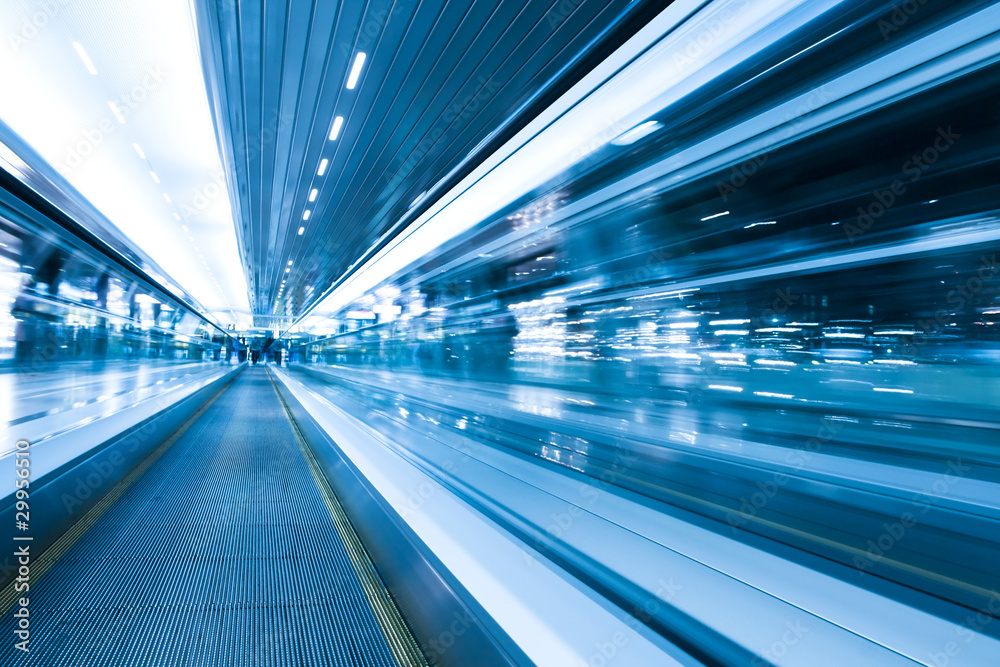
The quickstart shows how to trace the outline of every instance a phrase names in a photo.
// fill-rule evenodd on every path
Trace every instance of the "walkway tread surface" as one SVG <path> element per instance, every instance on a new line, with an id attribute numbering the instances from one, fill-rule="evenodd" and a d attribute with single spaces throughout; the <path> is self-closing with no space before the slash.
<path id="1" fill-rule="evenodd" d="M 30 653 L 15 650 L 12 612 L 0 619 L 0 664 L 48 667 L 205 666 L 396 666 L 394 660 L 265 368 L 248 368 L 30 590 Z"/>

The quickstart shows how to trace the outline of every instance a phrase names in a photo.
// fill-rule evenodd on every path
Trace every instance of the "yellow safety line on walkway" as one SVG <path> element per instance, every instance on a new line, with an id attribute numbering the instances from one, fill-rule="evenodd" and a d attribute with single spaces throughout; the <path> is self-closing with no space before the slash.
<path id="1" fill-rule="evenodd" d="M 231 379 L 215 394 L 174 433 L 141 462 L 81 518 L 36 559 L 31 562 L 31 586 L 35 586 L 37 582 L 107 511 L 202 415 L 230 385 Z M 4 615 L 12 608 L 19 596 L 15 589 L 16 579 L 0 591 L 0 615 Z"/>
<path id="2" fill-rule="evenodd" d="M 343 542 L 356 574 L 363 588 L 393 656 L 401 667 L 427 667 L 427 662 L 407 624 L 376 569 L 367 551 L 363 546 L 356 532 L 300 430 L 277 386 L 273 375 L 268 368 L 269 378 L 294 432 L 297 441 L 330 514 L 332 520 Z"/>

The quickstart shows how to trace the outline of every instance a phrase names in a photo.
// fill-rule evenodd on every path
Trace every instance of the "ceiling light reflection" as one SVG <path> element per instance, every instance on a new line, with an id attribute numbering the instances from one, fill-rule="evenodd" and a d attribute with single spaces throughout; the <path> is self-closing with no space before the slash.
<path id="1" fill-rule="evenodd" d="M 108 101 L 108 106 L 120 124 L 125 124 L 125 119 L 121 112 L 117 106 L 114 101 Z"/>
<path id="2" fill-rule="evenodd" d="M 97 75 L 97 71 L 89 56 L 80 42 L 73 42 L 74 47 L 86 68 L 93 75 Z"/>

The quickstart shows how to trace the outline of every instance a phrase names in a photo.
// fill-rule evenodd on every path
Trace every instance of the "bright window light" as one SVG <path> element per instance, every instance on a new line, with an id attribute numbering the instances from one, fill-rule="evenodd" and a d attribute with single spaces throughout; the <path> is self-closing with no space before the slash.
<path id="1" fill-rule="evenodd" d="M 359 52 L 356 56 L 345 88 L 350 89 L 354 89 L 358 80 L 366 58 L 366 54 L 363 52 Z"/>
<path id="2" fill-rule="evenodd" d="M 97 75 L 97 71 L 89 56 L 80 42 L 73 42 L 74 47 L 86 68 L 93 75 Z"/>
<path id="3" fill-rule="evenodd" d="M 334 120 L 332 126 L 329 136 L 329 140 L 336 140 L 338 137 L 344 120 L 342 116 L 337 116 Z"/>
<path id="4" fill-rule="evenodd" d="M 427 191 L 425 190 L 418 195 L 411 203 L 407 209 L 411 209 L 421 202 L 425 199 L 427 195 Z"/>
<path id="5" fill-rule="evenodd" d="M 730 211 L 725 211 L 715 214 L 711 215 L 701 218 L 701 221 L 705 221 L 720 217 L 722 216 L 729 215 Z"/>
<path id="6" fill-rule="evenodd" d="M 308 220 L 310 215 L 310 210 L 306 209 L 303 213 L 302 219 L 304 220 Z"/>
<path id="7" fill-rule="evenodd" d="M 48 13 L 45 27 L 31 43 L 31 48 L 0 49 L 0 69 L 4 78 L 4 95 L 0 96 L 0 120 L 35 149 L 43 159 L 58 168 L 73 188 L 156 264 L 166 290 L 183 290 L 202 307 L 206 316 L 228 323 L 250 312 L 248 293 L 228 188 L 219 187 L 219 196 L 204 196 L 215 174 L 227 173 L 219 152 L 196 32 L 192 3 L 88 3 L 101 12 L 101 21 L 85 21 L 70 3 L 61 2 L 59 11 Z M 199 246 L 204 245 L 204 265 L 180 229 L 187 211 L 197 218 Z M 0 3 L 0 25 L 20 26 L 26 18 L 20 3 Z M 73 60 L 87 66 L 86 53 L 98 74 L 88 79 Z M 158 183 L 152 189 L 147 161 L 154 158 Z M 164 207 L 163 184 L 169 184 L 173 202 Z M 109 124 L 127 126 L 121 131 L 108 131 Z M 98 77 L 108 85 L 80 85 L 95 82 Z M 138 169 L 132 156 L 138 156 L 143 167 Z"/>
<path id="8" fill-rule="evenodd" d="M 115 103 L 112 101 L 108 102 L 108 106 L 120 124 L 125 124 L 125 119 L 121 112 Z"/>
<path id="9" fill-rule="evenodd" d="M 323 158 L 321 161 L 317 172 L 320 177 L 324 175 L 329 162 L 328 159 Z"/>
<path id="10" fill-rule="evenodd" d="M 614 139 L 609 142 L 614 145 L 629 145 L 634 143 L 663 127 L 663 124 L 657 121 L 646 121 L 626 131 Z"/>
<path id="11" fill-rule="evenodd" d="M 311 191 L 308 198 L 309 202 L 314 202 L 316 199 L 318 195 L 318 190 L 314 188 Z"/>

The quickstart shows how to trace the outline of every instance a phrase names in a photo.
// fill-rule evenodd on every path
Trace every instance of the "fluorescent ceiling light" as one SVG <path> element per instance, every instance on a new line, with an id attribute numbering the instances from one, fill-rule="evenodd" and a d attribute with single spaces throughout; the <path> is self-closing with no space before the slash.
<path id="1" fill-rule="evenodd" d="M 744 226 L 744 229 L 749 229 L 757 226 L 766 225 L 775 225 L 777 221 L 765 221 L 761 222 L 757 222 L 749 224 Z"/>
<path id="2" fill-rule="evenodd" d="M 97 75 L 97 71 L 89 56 L 80 42 L 73 42 L 74 47 L 86 68 L 93 75 Z"/>
<path id="3" fill-rule="evenodd" d="M 292 266 L 293 265 L 293 261 L 291 260 L 290 259 L 287 263 L 288 266 Z"/>
<path id="4" fill-rule="evenodd" d="M 619 146 L 632 144 L 663 127 L 663 124 L 657 121 L 647 121 L 628 130 L 609 142 Z"/>
<path id="5" fill-rule="evenodd" d="M 338 137 L 344 120 L 342 116 L 337 116 L 334 120 L 329 136 L 329 140 L 336 140 Z"/>
<path id="6" fill-rule="evenodd" d="M 141 148 L 138 143 L 132 143 L 133 146 L 138 155 L 141 159 L 146 160 L 146 156 Z"/>
<path id="7" fill-rule="evenodd" d="M 359 52 L 356 56 L 346 86 L 347 89 L 354 89 L 358 80 L 366 58 L 366 54 L 363 52 Z"/>
<path id="8" fill-rule="evenodd" d="M 317 172 L 320 177 L 324 175 L 329 162 L 328 159 L 323 158 L 321 161 Z"/>
<path id="9" fill-rule="evenodd" d="M 160 180 L 158 176 L 155 172 L 151 171 L 149 173 L 154 182 L 154 183 L 159 184 Z"/>
<path id="10" fill-rule="evenodd" d="M 107 103 L 110 109 L 120 124 L 125 124 L 125 119 L 121 112 L 117 106 L 113 101 Z"/>
<path id="11" fill-rule="evenodd" d="M 705 221 L 727 215 L 731 212 L 728 211 L 724 211 L 716 214 L 711 215 L 701 218 L 701 221 Z"/>
<path id="12" fill-rule="evenodd" d="M 309 202 L 314 202 L 316 199 L 318 194 L 318 190 L 314 188 L 311 191 L 308 198 Z"/>
<path id="13" fill-rule="evenodd" d="M 167 193 L 163 193 L 163 196 L 166 202 L 168 203 L 172 203 L 172 201 L 170 197 Z"/>
<path id="14" fill-rule="evenodd" d="M 303 213 L 302 219 L 304 220 L 308 220 L 310 216 L 310 212 L 311 213 L 309 209 L 306 209 Z"/>
<path id="15" fill-rule="evenodd" d="M 303 235 L 305 229 L 304 227 L 300 227 L 298 230 L 298 235 Z"/>

